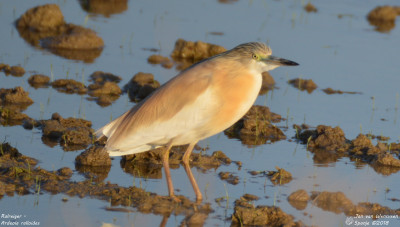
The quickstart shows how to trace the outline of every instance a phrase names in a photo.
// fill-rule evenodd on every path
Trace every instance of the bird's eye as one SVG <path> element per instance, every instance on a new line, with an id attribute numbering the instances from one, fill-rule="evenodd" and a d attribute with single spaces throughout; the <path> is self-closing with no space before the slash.
<path id="1" fill-rule="evenodd" d="M 258 56 L 255 54 L 253 54 L 252 57 L 253 59 L 258 60 Z"/>

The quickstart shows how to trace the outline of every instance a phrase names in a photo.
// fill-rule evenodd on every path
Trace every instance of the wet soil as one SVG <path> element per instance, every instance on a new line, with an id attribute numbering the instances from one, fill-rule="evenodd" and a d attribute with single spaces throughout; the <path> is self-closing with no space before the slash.
<path id="1" fill-rule="evenodd" d="M 232 221 L 231 226 L 244 226 L 242 225 L 249 226 L 305 226 L 299 221 L 295 222 L 293 216 L 290 215 L 281 210 L 279 207 L 269 206 L 259 206 L 255 207 L 254 204 L 250 203 L 245 199 L 239 199 L 235 201 L 235 205 L 234 212 L 232 216 Z"/>
<path id="2" fill-rule="evenodd" d="M 146 73 L 140 72 L 136 74 L 135 74 L 131 80 L 124 86 L 123 91 L 124 93 L 128 93 L 130 100 L 134 102 L 138 102 L 145 98 L 146 97 L 159 87 L 160 87 L 160 83 L 156 80 L 154 79 L 154 75 L 150 73 Z"/>
<path id="3" fill-rule="evenodd" d="M 350 140 L 346 138 L 341 128 L 337 127 L 333 128 L 329 126 L 320 125 L 314 130 L 302 130 L 299 126 L 297 138 L 302 142 L 307 145 L 307 150 L 311 151 L 314 155 L 313 159 L 315 163 L 322 164 L 328 164 L 334 162 L 343 157 L 348 157 L 358 165 L 369 164 L 378 173 L 385 175 L 389 175 L 400 171 L 399 149 L 400 147 L 397 143 L 386 144 L 379 142 L 374 146 L 370 138 L 363 134 L 359 134 L 356 139 Z"/>
<path id="4" fill-rule="evenodd" d="M 124 171 L 133 175 L 137 177 L 143 177 L 156 179 L 160 179 L 162 176 L 162 154 L 163 148 L 158 148 L 156 149 L 141 153 L 131 155 L 123 156 L 120 163 L 121 167 Z M 221 151 L 214 151 L 211 155 L 203 154 L 201 148 L 197 147 L 196 149 L 201 151 L 200 153 L 193 152 L 190 157 L 190 166 L 196 167 L 200 170 L 204 170 L 215 169 L 222 165 L 229 165 L 232 161 Z M 183 155 L 185 152 L 187 146 L 176 146 L 171 149 L 169 160 L 170 168 L 174 169 L 178 168 L 181 163 Z"/>
<path id="5" fill-rule="evenodd" d="M 16 21 L 16 26 L 21 37 L 32 45 L 39 48 L 42 47 L 48 49 L 53 53 L 68 59 L 81 60 L 87 62 L 91 62 L 100 55 L 104 44 L 103 40 L 93 30 L 77 25 L 69 24 L 64 21 L 64 17 L 58 5 L 54 4 L 47 4 L 29 9 Z"/>
<path id="6" fill-rule="evenodd" d="M 230 138 L 235 138 L 240 139 L 243 144 L 250 145 L 259 145 L 264 144 L 268 142 L 275 142 L 280 140 L 287 139 L 281 129 L 280 129 L 271 123 L 276 123 L 281 121 L 282 117 L 280 115 L 270 112 L 269 108 L 264 106 L 254 105 L 246 114 L 246 115 L 232 126 L 223 132 Z"/>
<path id="7" fill-rule="evenodd" d="M 73 171 L 67 167 L 61 168 L 56 171 L 49 171 L 42 169 L 37 165 L 37 161 L 21 154 L 7 143 L 0 144 L 0 156 L 0 198 L 5 195 L 12 196 L 16 193 L 19 195 L 32 194 L 41 194 L 45 191 L 53 194 L 57 194 L 61 193 L 70 196 L 77 196 L 81 198 L 87 197 L 110 201 L 111 206 L 117 206 L 121 205 L 129 207 L 133 207 L 143 213 L 150 213 L 162 215 L 167 217 L 171 215 L 184 215 L 188 223 L 197 223 L 199 217 L 206 218 L 212 211 L 209 204 L 199 204 L 191 201 L 182 195 L 177 197 L 182 201 L 179 203 L 166 196 L 161 196 L 148 192 L 143 189 L 135 187 L 122 187 L 115 184 L 94 181 L 92 178 L 82 181 L 77 182 L 69 180 Z"/>
<path id="8" fill-rule="evenodd" d="M 312 93 L 317 87 L 317 85 L 310 79 L 305 79 L 298 78 L 290 80 L 287 82 L 292 85 L 292 86 L 301 90 L 302 91 L 306 90 L 308 93 Z"/>

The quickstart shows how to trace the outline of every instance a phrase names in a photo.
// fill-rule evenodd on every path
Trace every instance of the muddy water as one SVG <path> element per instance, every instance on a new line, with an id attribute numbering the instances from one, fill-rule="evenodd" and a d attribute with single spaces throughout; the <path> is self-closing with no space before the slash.
<path id="1" fill-rule="evenodd" d="M 123 78 L 117 85 L 122 89 L 138 72 L 151 73 L 158 82 L 163 83 L 178 73 L 179 66 L 165 67 L 148 63 L 148 58 L 155 54 L 170 57 L 177 39 L 208 42 L 229 49 L 242 42 L 261 41 L 269 43 L 275 55 L 299 62 L 299 67 L 275 69 L 271 74 L 275 80 L 274 89 L 259 97 L 256 104 L 269 106 L 270 111 L 286 119 L 273 124 L 283 132 L 286 138 L 273 142 L 267 140 L 256 146 L 247 145 L 238 137 L 230 139 L 223 132 L 199 143 L 205 156 L 220 150 L 233 161 L 214 168 L 193 167 L 193 172 L 204 195 L 204 204 L 208 203 L 213 211 L 194 216 L 177 213 L 170 216 L 151 211 L 145 212 L 134 205 L 112 207 L 114 201 L 90 196 L 72 196 L 65 193 L 52 194 L 44 189 L 37 193 L 34 182 L 27 195 L 4 195 L 0 201 L 2 213 L 27 215 L 17 221 L 37 221 L 43 226 L 101 226 L 104 222 L 120 226 L 156 226 L 162 223 L 173 226 L 205 219 L 205 225 L 230 226 L 232 218 L 259 206 L 277 207 L 287 214 L 293 216 L 293 221 L 315 226 L 346 226 L 346 217 L 353 217 L 352 226 L 356 221 L 372 223 L 373 219 L 365 216 L 399 210 L 399 170 L 393 167 L 379 169 L 372 164 L 371 157 L 362 152 L 357 156 L 348 150 L 337 154 L 338 147 L 326 153 L 318 151 L 296 139 L 297 132 L 292 125 L 308 124 L 313 131 L 317 125 L 340 126 L 350 146 L 360 133 L 391 137 L 386 143 L 399 143 L 400 130 L 398 108 L 400 103 L 398 58 L 400 31 L 394 20 L 382 28 L 367 20 L 368 13 L 379 5 L 376 1 L 351 2 L 345 1 L 312 1 L 317 10 L 308 12 L 304 8 L 306 1 L 236 1 L 203 3 L 196 1 L 181 3 L 175 2 L 123 1 L 115 7 L 84 6 L 75 0 L 40 2 L 58 4 L 66 22 L 93 30 L 104 40 L 104 49 L 82 59 L 33 45 L 21 37 L 13 23 L 25 12 L 39 3 L 30 1 L 4 1 L 0 3 L 1 28 L 0 63 L 24 67 L 25 74 L 0 72 L 0 88 L 23 87 L 34 103 L 19 109 L 33 120 L 49 120 L 56 111 L 65 119 L 70 117 L 89 120 L 94 130 L 135 105 L 125 92 L 116 99 L 106 99 L 111 105 L 98 105 L 99 98 L 85 94 L 60 92 L 51 86 L 34 88 L 27 81 L 32 74 L 43 74 L 49 77 L 51 82 L 61 79 L 72 79 L 89 87 L 93 82 L 89 76 L 96 71 L 108 72 Z M 22 154 L 37 159 L 39 168 L 52 172 L 66 166 L 74 171 L 68 182 L 89 182 L 99 177 L 99 182 L 114 184 L 124 188 L 136 187 L 161 196 L 168 194 L 161 168 L 152 169 L 148 175 L 124 171 L 119 158 L 113 159 L 108 174 L 101 175 L 75 167 L 75 159 L 84 149 L 80 148 L 67 151 L 61 142 L 48 143 L 43 140 L 42 128 L 25 129 L 20 125 L 2 124 L 0 128 L 0 141 L 7 142 Z M 195 197 L 183 168 L 177 165 L 171 172 L 177 194 L 194 201 Z M 288 201 L 288 196 L 302 188 L 311 199 L 298 206 Z M 309 92 L 287 82 L 296 78 L 313 81 L 318 87 Z M 271 180 L 268 171 L 277 171 L 276 166 L 292 174 L 291 181 Z M 399 219 L 386 217 L 377 220 L 392 226 L 400 225 Z M 240 199 L 246 193 L 259 197 L 248 204 Z M 322 90 L 328 88 L 352 93 L 327 94 Z M 365 203 L 378 204 L 386 209 L 367 209 Z M 398 149 L 385 149 L 390 153 L 398 160 Z M 324 200 L 341 205 L 333 207 L 324 204 Z M 397 1 L 386 1 L 387 5 L 397 5 Z M 377 139 L 372 139 L 372 146 L 377 145 Z M 241 161 L 241 167 L 234 162 Z M 5 218 L 0 221 L 14 221 Z"/>

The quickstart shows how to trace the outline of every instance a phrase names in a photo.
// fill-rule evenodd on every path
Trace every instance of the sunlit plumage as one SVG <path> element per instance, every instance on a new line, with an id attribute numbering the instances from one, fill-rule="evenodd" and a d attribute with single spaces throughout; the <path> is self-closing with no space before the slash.
<path id="1" fill-rule="evenodd" d="M 111 156 L 118 156 L 144 152 L 164 145 L 163 162 L 170 196 L 175 198 L 168 163 L 169 151 L 172 146 L 189 144 L 183 159 L 184 166 L 196 194 L 197 200 L 202 200 L 202 195 L 192 174 L 189 164 L 189 158 L 194 146 L 198 141 L 218 133 L 229 127 L 237 121 L 248 111 L 255 101 L 261 88 L 262 80 L 261 73 L 283 65 L 298 65 L 297 63 L 287 60 L 271 56 L 271 49 L 263 43 L 253 42 L 240 45 L 228 51 L 202 61 L 185 70 L 170 80 L 141 102 L 136 105 L 130 110 L 97 131 L 97 135 L 105 135 L 108 139 L 105 147 Z"/>

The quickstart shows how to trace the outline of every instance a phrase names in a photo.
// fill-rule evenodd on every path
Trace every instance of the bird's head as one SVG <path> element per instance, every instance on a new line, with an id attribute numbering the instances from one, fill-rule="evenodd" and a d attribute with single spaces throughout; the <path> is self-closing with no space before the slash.
<path id="1" fill-rule="evenodd" d="M 232 58 L 241 62 L 252 69 L 260 72 L 268 71 L 276 68 L 280 66 L 295 66 L 299 64 L 292 61 L 277 57 L 271 55 L 272 53 L 271 49 L 264 43 L 256 42 L 249 42 L 251 43 L 246 43 L 239 45 L 226 53 L 226 57 Z"/>

